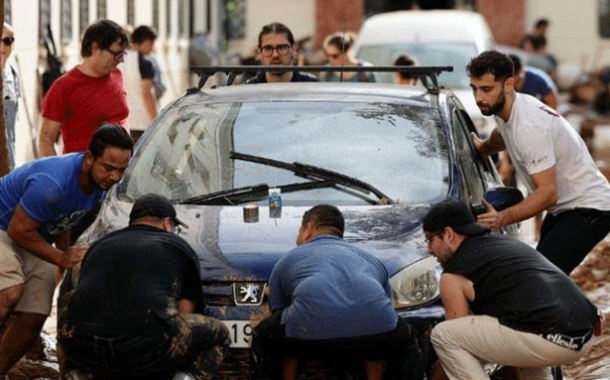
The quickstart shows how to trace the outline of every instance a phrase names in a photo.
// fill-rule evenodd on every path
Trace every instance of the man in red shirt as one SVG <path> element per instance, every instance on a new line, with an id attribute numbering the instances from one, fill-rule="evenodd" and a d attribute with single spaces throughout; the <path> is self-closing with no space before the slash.
<path id="1" fill-rule="evenodd" d="M 109 20 L 100 20 L 90 25 L 85 31 L 81 46 L 81 54 L 84 59 L 82 63 L 63 75 L 55 81 L 43 100 L 42 111 L 43 120 L 39 138 L 39 149 L 42 156 L 56 155 L 55 145 L 61 132 L 64 146 L 63 153 L 81 152 L 86 151 L 91 137 L 99 125 L 105 122 L 117 124 L 129 130 L 127 119 L 129 112 L 127 97 L 121 73 L 116 67 L 122 62 L 128 45 L 128 36 L 118 24 Z"/>

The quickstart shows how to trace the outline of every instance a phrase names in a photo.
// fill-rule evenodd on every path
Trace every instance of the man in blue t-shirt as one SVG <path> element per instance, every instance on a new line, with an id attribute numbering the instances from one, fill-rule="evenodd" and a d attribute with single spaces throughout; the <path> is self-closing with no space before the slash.
<path id="1" fill-rule="evenodd" d="M 511 54 L 509 56 L 513 63 L 514 71 L 515 90 L 518 92 L 534 96 L 553 109 L 557 109 L 559 101 L 557 88 L 549 75 L 542 70 L 532 67 L 522 65 L 520 58 L 517 55 Z"/>
<path id="2" fill-rule="evenodd" d="M 20 167 L 0 179 L 0 342 L 0 378 L 4 377 L 8 371 L 28 350 L 38 336 L 46 319 L 50 312 L 55 284 L 55 267 L 62 269 L 71 269 L 82 260 L 87 248 L 80 245 L 72 246 L 63 251 L 53 246 L 59 235 L 77 225 L 83 216 L 102 200 L 107 190 L 120 180 L 128 164 L 134 143 L 128 133 L 120 126 L 107 124 L 98 128 L 92 138 L 87 152 L 38 159 Z"/>
<path id="3" fill-rule="evenodd" d="M 270 307 L 273 314 L 256 327 L 252 344 L 256 362 L 257 378 L 280 378 L 284 359 L 284 379 L 296 379 L 297 358 L 320 358 L 364 364 L 369 379 L 382 378 L 389 362 L 389 371 L 409 371 L 409 378 L 418 379 L 424 377 L 419 350 L 407 324 L 401 320 L 393 309 L 391 289 L 387 270 L 379 260 L 366 252 L 343 241 L 344 221 L 342 214 L 336 207 L 329 205 L 317 205 L 304 214 L 297 240 L 297 247 L 279 260 L 272 271 L 270 281 Z"/>

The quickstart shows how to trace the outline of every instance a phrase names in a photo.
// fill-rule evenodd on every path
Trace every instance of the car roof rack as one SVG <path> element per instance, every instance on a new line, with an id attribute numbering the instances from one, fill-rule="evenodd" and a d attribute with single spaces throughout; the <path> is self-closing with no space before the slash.
<path id="1" fill-rule="evenodd" d="M 411 74 L 417 77 L 427 89 L 429 92 L 438 93 L 439 89 L 437 76 L 443 72 L 453 72 L 453 66 L 345 66 L 331 66 L 327 65 L 321 66 L 276 66 L 244 65 L 242 66 L 211 66 L 207 67 L 199 66 L 191 67 L 191 71 L 197 74 L 200 78 L 197 87 L 189 89 L 188 93 L 196 92 L 202 89 L 209 77 L 221 72 L 229 76 L 225 85 L 229 86 L 233 83 L 237 75 L 249 72 L 258 72 L 270 69 L 277 70 L 308 72 L 394 72 L 399 71 Z"/>

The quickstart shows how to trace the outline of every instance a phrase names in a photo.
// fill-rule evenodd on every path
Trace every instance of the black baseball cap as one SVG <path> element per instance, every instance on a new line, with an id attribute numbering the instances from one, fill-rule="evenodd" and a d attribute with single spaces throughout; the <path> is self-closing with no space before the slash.
<path id="1" fill-rule="evenodd" d="M 161 195 L 150 193 L 138 198 L 134 204 L 130 213 L 130 222 L 140 218 L 145 217 L 170 218 L 175 225 L 181 225 L 187 228 L 189 227 L 177 218 L 175 209 L 171 202 L 165 197 Z"/>
<path id="2" fill-rule="evenodd" d="M 476 221 L 469 207 L 465 202 L 454 200 L 447 200 L 436 204 L 429 210 L 423 221 L 423 230 L 427 232 L 436 232 L 443 231 L 445 227 L 449 226 L 459 233 L 466 235 L 476 235 L 491 231 L 490 229 L 476 222 Z"/>

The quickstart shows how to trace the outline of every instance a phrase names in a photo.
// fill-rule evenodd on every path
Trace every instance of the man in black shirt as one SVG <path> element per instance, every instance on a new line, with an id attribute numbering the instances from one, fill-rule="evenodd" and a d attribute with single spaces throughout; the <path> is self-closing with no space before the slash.
<path id="1" fill-rule="evenodd" d="M 451 200 L 433 206 L 424 219 L 423 226 L 430 252 L 444 268 L 440 284 L 441 297 L 445 310 L 446 320 L 435 327 L 431 334 L 431 340 L 443 368 L 450 379 L 488 379 L 480 360 L 515 367 L 521 379 L 545 379 L 551 366 L 565 365 L 581 358 L 592 345 L 595 324 L 599 321 L 596 308 L 567 276 L 532 247 L 506 236 L 489 234 L 489 229 L 477 223 L 467 205 L 462 202 Z"/>
<path id="2" fill-rule="evenodd" d="M 185 241 L 173 233 L 177 225 L 181 224 L 171 203 L 161 195 L 148 194 L 138 199 L 132 208 L 129 227 L 106 235 L 92 245 L 84 258 L 77 287 L 69 299 L 65 323 L 60 323 L 59 332 L 60 344 L 66 359 L 65 366 L 66 370 L 80 370 L 106 379 L 124 375 L 153 378 L 171 378 L 176 371 L 183 371 L 198 379 L 207 379 L 215 372 L 230 344 L 229 331 L 219 320 L 201 315 L 205 307 L 197 256 Z"/>
<path id="3" fill-rule="evenodd" d="M 293 35 L 289 28 L 283 24 L 276 22 L 263 27 L 259 35 L 258 57 L 264 65 L 272 65 L 289 66 L 294 63 L 297 53 L 295 42 Z M 266 83 L 295 82 L 315 82 L 320 80 L 311 74 L 294 71 L 277 70 L 275 71 L 262 71 L 254 77 L 247 80 L 245 84 Z"/>

